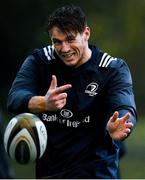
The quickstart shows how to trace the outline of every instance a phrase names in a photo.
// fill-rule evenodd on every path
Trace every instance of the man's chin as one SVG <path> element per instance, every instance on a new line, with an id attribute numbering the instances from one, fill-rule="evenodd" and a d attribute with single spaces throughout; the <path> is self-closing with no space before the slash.
<path id="1" fill-rule="evenodd" d="M 66 60 L 68 61 L 64 60 L 63 61 L 66 66 L 72 67 L 76 66 L 76 63 L 72 60 Z"/>

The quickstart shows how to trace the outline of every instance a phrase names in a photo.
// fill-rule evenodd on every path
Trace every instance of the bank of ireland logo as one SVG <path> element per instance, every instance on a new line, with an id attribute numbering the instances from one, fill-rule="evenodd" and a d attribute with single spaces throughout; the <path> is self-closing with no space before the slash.
<path id="1" fill-rule="evenodd" d="M 98 84 L 94 82 L 93 82 L 88 85 L 87 86 L 85 90 L 85 93 L 89 94 L 89 96 L 94 96 L 98 93 L 96 92 L 98 88 Z"/>

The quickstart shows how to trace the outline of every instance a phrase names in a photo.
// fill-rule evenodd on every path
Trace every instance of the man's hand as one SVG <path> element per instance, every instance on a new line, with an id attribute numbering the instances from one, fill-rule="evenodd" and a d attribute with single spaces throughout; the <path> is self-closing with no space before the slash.
<path id="1" fill-rule="evenodd" d="M 71 88 L 72 86 L 71 84 L 67 84 L 59 87 L 57 87 L 57 79 L 55 75 L 53 75 L 52 78 L 52 80 L 49 88 L 45 96 L 35 96 L 30 99 L 28 103 L 28 107 L 30 112 L 37 113 L 49 111 L 55 111 L 59 110 L 65 106 L 67 97 L 67 93 L 65 91 Z"/>
<path id="2" fill-rule="evenodd" d="M 61 109 L 65 106 L 66 102 L 67 94 L 68 93 L 64 92 L 72 87 L 71 84 L 67 84 L 59 87 L 57 87 L 57 79 L 55 75 L 54 76 L 53 74 L 52 79 L 50 87 L 45 96 L 46 102 L 46 110 L 52 111 L 56 111 Z"/>
<path id="3" fill-rule="evenodd" d="M 110 118 L 107 124 L 107 126 L 109 133 L 112 138 L 112 139 L 117 140 L 122 140 L 126 138 L 130 132 L 132 127 L 133 127 L 133 123 L 132 122 L 128 122 L 128 121 L 131 116 L 131 114 L 130 113 L 126 113 L 123 117 L 119 118 L 119 116 L 118 118 L 119 114 L 116 110 L 116 112 L 114 112 L 113 116 Z"/>

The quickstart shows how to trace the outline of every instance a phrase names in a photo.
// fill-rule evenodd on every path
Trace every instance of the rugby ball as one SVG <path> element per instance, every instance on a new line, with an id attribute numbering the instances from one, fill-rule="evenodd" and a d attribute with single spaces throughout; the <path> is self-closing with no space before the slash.
<path id="1" fill-rule="evenodd" d="M 46 128 L 44 124 L 36 115 L 29 113 L 22 113 L 12 118 L 9 122 L 5 130 L 4 135 L 4 146 L 6 151 L 11 159 L 21 164 L 27 164 L 27 163 L 35 161 L 41 158 L 44 153 L 46 149 L 47 143 L 47 132 Z"/>

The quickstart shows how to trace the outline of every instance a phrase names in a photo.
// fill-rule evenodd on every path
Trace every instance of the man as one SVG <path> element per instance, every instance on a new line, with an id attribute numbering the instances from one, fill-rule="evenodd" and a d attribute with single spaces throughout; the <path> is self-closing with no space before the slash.
<path id="1" fill-rule="evenodd" d="M 7 105 L 10 112 L 16 113 L 29 112 L 38 114 L 41 119 L 45 124 L 48 132 L 48 143 L 46 152 L 41 159 L 36 162 L 36 178 L 118 178 L 118 162 L 119 148 L 114 141 L 122 141 L 128 137 L 132 130 L 136 122 L 136 109 L 133 92 L 132 85 L 131 75 L 125 62 L 121 59 L 112 57 L 94 46 L 88 44 L 90 36 L 90 29 L 87 24 L 85 15 L 80 8 L 72 5 L 68 5 L 57 9 L 50 16 L 48 20 L 48 31 L 53 44 L 41 49 L 37 49 L 31 54 L 27 58 L 20 69 L 13 83 L 9 93 Z"/>

